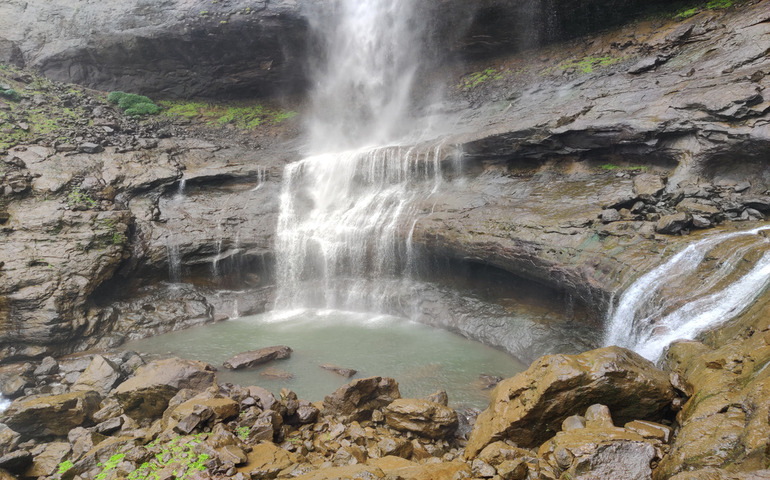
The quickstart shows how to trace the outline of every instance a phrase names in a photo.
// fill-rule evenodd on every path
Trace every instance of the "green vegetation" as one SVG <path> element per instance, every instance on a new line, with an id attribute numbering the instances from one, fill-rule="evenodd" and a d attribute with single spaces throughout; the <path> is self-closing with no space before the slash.
<path id="1" fill-rule="evenodd" d="M 75 465 L 69 460 L 67 460 L 59 464 L 58 471 L 57 470 L 58 475 L 61 475 L 65 473 L 73 467 Z"/>
<path id="2" fill-rule="evenodd" d="M 508 72 L 501 69 L 499 70 L 495 68 L 488 68 L 484 70 L 472 73 L 466 76 L 457 87 L 466 90 L 471 89 L 485 82 L 492 80 L 499 80 L 507 76 Z"/>
<path id="3" fill-rule="evenodd" d="M 100 462 L 97 466 L 102 466 L 103 470 L 98 474 L 96 475 L 95 480 L 105 480 L 109 474 L 110 471 L 115 469 L 116 466 L 122 461 L 126 454 L 114 454 L 103 466 Z"/>
<path id="4" fill-rule="evenodd" d="M 682 9 L 672 15 L 675 20 L 684 20 L 693 16 L 705 10 L 714 10 L 730 8 L 734 5 L 734 0 L 709 0 L 704 7 L 703 2 L 697 5 Z"/>
<path id="5" fill-rule="evenodd" d="M 118 91 L 113 91 L 108 96 L 108 101 L 118 106 L 126 115 L 135 116 L 153 115 L 161 112 L 161 107 L 155 104 L 152 100 L 145 96 Z"/>
<path id="6" fill-rule="evenodd" d="M 555 68 L 563 71 L 574 68 L 578 72 L 582 74 L 592 73 L 596 67 L 604 67 L 619 63 L 628 57 L 615 57 L 608 55 L 606 56 L 598 57 L 590 56 L 577 60 L 571 60 L 562 63 L 556 67 L 544 71 L 545 74 L 551 73 Z"/>
<path id="7" fill-rule="evenodd" d="M 15 90 L 11 88 L 7 89 L 0 89 L 0 97 L 1 97 L 17 102 L 21 100 L 21 95 Z"/>
<path id="8" fill-rule="evenodd" d="M 185 480 L 196 472 L 207 470 L 205 464 L 210 456 L 206 454 L 195 454 L 194 447 L 203 441 L 208 434 L 203 433 L 190 437 L 177 437 L 164 444 L 159 444 L 156 440 L 144 447 L 154 453 L 154 458 L 144 463 L 128 475 L 128 480 L 158 480 L 160 471 L 170 465 L 174 465 L 173 475 L 180 480 Z"/>
<path id="9" fill-rule="evenodd" d="M 621 166 L 614 164 L 605 164 L 601 166 L 601 170 L 614 171 L 649 171 L 649 166 L 637 165 Z"/>
<path id="10" fill-rule="evenodd" d="M 237 427 L 236 432 L 237 436 L 242 440 L 244 441 L 248 440 L 250 433 L 250 428 L 247 426 L 240 426 L 242 427 Z"/>
<path id="11" fill-rule="evenodd" d="M 261 125 L 275 125 L 285 120 L 292 118 L 297 115 L 297 112 L 285 110 L 267 108 L 259 104 L 243 104 L 227 105 L 199 102 L 167 101 L 162 101 L 158 102 L 164 107 L 163 115 L 169 117 L 178 117 L 190 119 L 198 119 L 210 126 L 222 126 L 231 125 L 243 130 L 252 130 Z"/>
<path id="12" fill-rule="evenodd" d="M 70 193 L 67 198 L 68 200 L 68 205 L 72 208 L 82 208 L 89 209 L 94 208 L 97 204 L 97 202 L 87 194 L 81 191 L 79 187 L 75 187 Z"/>
<path id="13" fill-rule="evenodd" d="M 115 232 L 112 236 L 112 243 L 115 245 L 120 245 L 124 244 L 127 240 L 126 236 L 123 234 L 119 232 Z"/>

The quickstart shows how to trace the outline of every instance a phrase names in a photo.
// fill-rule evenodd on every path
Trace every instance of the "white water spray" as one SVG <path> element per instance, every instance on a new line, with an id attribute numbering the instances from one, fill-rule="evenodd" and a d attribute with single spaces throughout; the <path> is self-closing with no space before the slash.
<path id="1" fill-rule="evenodd" d="M 765 226 L 747 231 L 718 234 L 693 243 L 661 265 L 636 280 L 621 296 L 616 310 L 609 320 L 605 344 L 627 347 L 651 360 L 657 360 L 670 343 L 679 339 L 693 339 L 697 334 L 726 322 L 747 309 L 770 285 L 770 241 L 762 234 L 770 228 Z"/>
<path id="2" fill-rule="evenodd" d="M 422 147 L 407 147 L 403 144 L 416 144 L 423 132 L 415 128 L 409 113 L 413 81 L 421 51 L 414 2 L 410 0 L 337 0 L 329 16 L 321 16 L 314 28 L 322 35 L 325 64 L 319 68 L 317 85 L 313 94 L 313 109 L 308 126 L 311 152 L 319 152 L 287 167 L 284 174 L 277 238 L 277 306 L 284 308 L 310 305 L 323 308 L 376 309 L 381 306 L 383 294 L 375 293 L 377 278 L 402 276 L 412 255 L 405 240 L 421 210 L 420 201 L 437 191 L 442 181 L 440 163 L 449 153 L 441 144 L 428 144 Z"/>

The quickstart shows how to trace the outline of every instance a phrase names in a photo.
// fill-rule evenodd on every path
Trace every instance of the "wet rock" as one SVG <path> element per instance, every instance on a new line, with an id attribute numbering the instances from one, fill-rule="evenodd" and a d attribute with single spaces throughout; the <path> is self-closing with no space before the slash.
<path id="1" fill-rule="evenodd" d="M 100 355 L 95 355 L 91 363 L 81 375 L 71 388 L 72 391 L 91 390 L 96 391 L 105 397 L 122 378 L 122 373 L 120 368 L 116 364 Z"/>
<path id="2" fill-rule="evenodd" d="M 33 375 L 36 377 L 45 376 L 54 374 L 58 372 L 59 368 L 58 362 L 52 357 L 45 357 L 40 364 L 34 371 Z"/>
<path id="3" fill-rule="evenodd" d="M 437 403 L 446 406 L 448 405 L 448 393 L 444 390 L 440 390 L 424 398 L 424 400 Z"/>
<path id="4" fill-rule="evenodd" d="M 481 390 L 489 390 L 493 388 L 500 383 L 503 379 L 502 377 L 493 375 L 485 374 L 480 374 L 478 378 L 479 383 Z"/>
<path id="5" fill-rule="evenodd" d="M 643 59 L 638 62 L 630 68 L 627 73 L 636 75 L 654 70 L 658 66 L 664 63 L 668 60 L 665 56 L 651 56 Z"/>
<path id="6" fill-rule="evenodd" d="M 616 222 L 622 220 L 621 214 L 615 209 L 606 209 L 601 212 L 600 216 L 602 223 L 607 223 Z"/>
<path id="7" fill-rule="evenodd" d="M 361 421 L 370 419 L 374 410 L 385 407 L 401 396 L 395 379 L 379 377 L 370 377 L 354 381 L 341 387 L 324 399 L 324 410 L 325 414 L 333 415 L 343 421 Z"/>
<path id="8" fill-rule="evenodd" d="M 77 148 L 81 152 L 89 154 L 93 154 L 101 152 L 104 150 L 102 146 L 98 144 L 94 143 L 87 142 L 85 143 L 79 144 Z"/>
<path id="9" fill-rule="evenodd" d="M 619 347 L 608 347 L 576 355 L 548 355 L 535 362 L 528 370 L 502 382 L 493 393 L 489 408 L 479 416 L 466 446 L 466 458 L 472 459 L 487 445 L 498 439 L 510 439 L 520 446 L 528 447 L 538 445 L 549 437 L 548 430 L 557 431 L 564 420 L 576 411 L 581 411 L 599 401 L 609 406 L 618 421 L 625 422 L 637 419 L 658 419 L 665 413 L 676 395 L 667 375 L 641 356 Z"/>
<path id="10" fill-rule="evenodd" d="M 258 374 L 262 377 L 273 379 L 288 380 L 295 378 L 293 374 L 284 370 L 273 367 L 269 367 Z"/>
<path id="11" fill-rule="evenodd" d="M 458 426 L 458 420 L 457 413 L 452 409 L 438 403 L 416 399 L 397 399 L 390 403 L 384 410 L 386 424 L 390 427 L 403 432 L 412 432 L 420 436 L 437 439 L 446 437 L 454 433 Z"/>
<path id="12" fill-rule="evenodd" d="M 20 435 L 5 424 L 0 424 L 0 455 L 4 455 L 16 449 L 21 439 Z"/>
<path id="13" fill-rule="evenodd" d="M 249 395 L 259 401 L 259 404 L 263 410 L 277 410 L 279 403 L 273 394 L 267 390 L 261 387 L 254 386 L 250 386 L 248 389 Z"/>
<path id="14" fill-rule="evenodd" d="M 653 203 L 658 196 L 662 193 L 665 188 L 665 184 L 663 180 L 659 175 L 644 173 L 634 177 L 634 190 L 637 196 L 642 200 L 649 203 Z"/>
<path id="15" fill-rule="evenodd" d="M 241 353 L 234 356 L 225 361 L 222 365 L 226 368 L 235 370 L 240 369 L 249 368 L 269 362 L 278 359 L 288 358 L 292 354 L 292 349 L 287 346 L 272 346 L 253 351 Z"/>
<path id="16" fill-rule="evenodd" d="M 202 390 L 211 386 L 214 381 L 214 368 L 202 362 L 173 358 L 153 362 L 139 368 L 134 376 L 116 387 L 114 394 L 126 414 L 134 418 L 151 418 L 159 416 L 166 408 L 170 399 L 180 390 L 184 388 L 195 390 Z"/>
<path id="17" fill-rule="evenodd" d="M 253 448 L 247 455 L 247 464 L 241 471 L 248 474 L 253 478 L 273 478 L 282 470 L 289 467 L 293 464 L 298 463 L 299 457 L 271 443 L 261 443 Z"/>
<path id="18" fill-rule="evenodd" d="M 672 235 L 677 234 L 685 230 L 690 223 L 691 217 L 687 212 L 680 212 L 675 214 L 662 216 L 658 221 L 654 230 L 659 233 Z"/>
<path id="19" fill-rule="evenodd" d="M 708 218 L 695 214 L 692 217 L 692 223 L 693 227 L 698 228 L 710 228 L 712 225 L 711 221 Z"/>
<path id="20" fill-rule="evenodd" d="M 78 426 L 86 426 L 93 423 L 93 415 L 98 409 L 101 398 L 97 392 L 89 391 L 81 391 L 49 396 L 31 397 L 23 397 L 14 401 L 2 415 L 3 422 L 21 435 L 25 439 L 57 435 L 61 436 L 65 435 L 72 429 Z"/>
<path id="21" fill-rule="evenodd" d="M 356 374 L 358 372 L 353 369 L 341 367 L 333 364 L 321 364 L 320 367 L 326 370 L 331 371 L 339 375 L 344 377 L 349 378 Z"/>
<path id="22" fill-rule="evenodd" d="M 52 475 L 58 470 L 59 466 L 70 452 L 70 445 L 66 442 L 54 442 L 46 445 L 43 451 L 35 456 L 31 465 L 25 470 L 23 475 L 27 477 L 44 477 Z"/>
<path id="23" fill-rule="evenodd" d="M 17 450 L 0 456 L 0 469 L 7 470 L 16 473 L 21 473 L 25 471 L 33 461 L 33 456 L 29 451 L 23 450 Z"/>

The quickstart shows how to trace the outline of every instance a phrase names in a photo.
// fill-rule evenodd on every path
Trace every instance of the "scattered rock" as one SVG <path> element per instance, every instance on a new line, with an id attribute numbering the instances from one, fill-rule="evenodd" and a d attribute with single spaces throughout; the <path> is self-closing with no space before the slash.
<path id="1" fill-rule="evenodd" d="M 341 387 L 324 399 L 324 410 L 326 414 L 333 415 L 347 422 L 369 420 L 374 410 L 385 407 L 395 400 L 401 398 L 397 383 L 393 378 L 370 377 L 354 381 Z"/>
<path id="2" fill-rule="evenodd" d="M 387 406 L 384 411 L 387 426 L 397 430 L 407 432 L 412 432 L 420 436 L 437 439 L 447 437 L 455 432 L 458 426 L 458 416 L 454 410 L 441 404 L 425 400 L 413 399 L 396 399 Z"/>
<path id="3" fill-rule="evenodd" d="M 225 361 L 222 365 L 226 368 L 235 370 L 254 367 L 274 360 L 288 358 L 292 352 L 291 348 L 287 346 L 272 346 L 253 351 L 238 354 Z"/>
<path id="4" fill-rule="evenodd" d="M 621 214 L 615 209 L 606 209 L 601 212 L 600 217 L 603 223 L 609 223 L 618 221 L 622 220 Z"/>
<path id="5" fill-rule="evenodd" d="M 91 363 L 81 375 L 71 388 L 73 391 L 90 390 L 96 391 L 104 397 L 121 380 L 122 376 L 121 370 L 116 364 L 100 355 L 95 355 Z"/>
<path id="6" fill-rule="evenodd" d="M 691 217 L 687 212 L 681 212 L 671 215 L 665 215 L 659 219 L 654 230 L 659 233 L 671 235 L 681 233 L 690 223 Z"/>
<path id="7" fill-rule="evenodd" d="M 659 175 L 644 173 L 634 177 L 634 191 L 640 200 L 651 203 L 655 202 L 656 198 L 662 193 L 665 188 L 665 184 L 662 178 Z"/>
<path id="8" fill-rule="evenodd" d="M 87 142 L 81 144 L 77 147 L 79 151 L 84 153 L 91 154 L 99 153 L 105 150 L 101 145 L 93 143 Z"/>
<path id="9" fill-rule="evenodd" d="M 51 375 L 57 373 L 59 369 L 58 362 L 54 358 L 49 356 L 44 358 L 41 363 L 34 371 L 33 375 L 36 377 Z"/>

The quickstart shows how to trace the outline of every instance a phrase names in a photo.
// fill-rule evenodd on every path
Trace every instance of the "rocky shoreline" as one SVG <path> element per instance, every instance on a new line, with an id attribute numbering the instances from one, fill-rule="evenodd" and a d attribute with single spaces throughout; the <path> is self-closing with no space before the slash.
<path id="1" fill-rule="evenodd" d="M 214 384 L 212 367 L 174 359 L 148 365 L 138 356 L 109 354 L 125 340 L 266 310 L 271 303 L 274 238 L 283 166 L 302 157 L 298 119 L 246 131 L 227 121 L 211 125 L 197 116 L 131 119 L 106 102 L 103 93 L 54 82 L 5 63 L 0 70 L 2 97 L 0 216 L 0 361 L 17 363 L 0 368 L 2 394 L 15 399 L 0 431 L 0 466 L 21 477 L 79 478 L 172 478 L 183 466 L 191 477 L 290 478 L 575 478 L 769 479 L 770 318 L 767 299 L 761 298 L 739 317 L 693 341 L 673 343 L 658 369 L 630 353 L 614 349 L 536 359 L 529 371 L 502 383 L 471 431 L 440 399 L 401 399 L 393 379 L 357 380 L 319 406 L 300 401 L 288 390 L 277 398 L 258 388 Z M 703 8 L 688 16 L 654 17 L 620 29 L 530 51 L 502 53 L 512 40 L 501 27 L 494 38 L 466 37 L 460 40 L 467 64 L 449 64 L 431 74 L 444 78 L 449 99 L 442 114 L 457 119 L 443 143 L 462 153 L 460 167 L 451 153 L 443 157 L 444 183 L 414 227 L 414 246 L 432 257 L 511 274 L 553 290 L 571 310 L 570 321 L 598 331 L 616 293 L 706 230 L 760 224 L 770 210 L 768 67 L 768 2 L 746 1 L 727 8 Z M 295 64 L 303 49 L 292 43 L 281 61 L 267 57 L 228 76 L 233 85 L 211 85 L 217 68 L 194 74 L 185 93 L 239 90 L 253 80 L 270 92 L 285 79 L 298 88 L 303 82 Z M 188 10 L 202 30 L 215 37 L 224 20 L 269 37 L 298 18 L 291 2 L 278 2 L 283 13 L 260 23 L 239 1 L 233 19 L 220 20 L 230 5 L 224 1 L 205 14 Z M 433 292 L 418 299 L 427 305 L 420 320 L 493 344 L 500 333 L 469 314 L 434 308 L 448 295 Z M 0 40 L 0 61 L 10 62 L 22 55 L 31 64 L 62 72 L 87 56 L 87 42 L 53 60 L 35 57 L 35 46 Z M 662 394 L 657 409 L 627 412 L 623 408 L 643 403 L 637 391 L 654 383 Z M 502 340 L 499 345 L 526 361 L 546 352 Z M 111 75 L 84 69 L 82 79 L 106 88 Z M 176 86 L 186 66 L 175 64 L 160 77 Z M 131 63 L 112 86 L 137 85 Z M 64 358 L 65 354 L 88 349 L 103 352 Z M 536 408 L 540 401 L 558 403 L 562 409 Z M 493 50 L 475 56 L 468 53 L 486 45 Z M 631 383 L 620 393 L 612 388 L 627 379 Z M 488 13 L 503 8 L 490 0 Z"/>
<path id="2" fill-rule="evenodd" d="M 564 471 L 576 478 L 649 478 L 652 469 L 668 452 L 672 433 L 671 414 L 684 403 L 683 393 L 672 387 L 668 375 L 634 353 L 613 346 L 579 355 L 544 357 L 525 372 L 501 383 L 494 392 L 491 406 L 474 421 L 447 407 L 447 393 L 439 392 L 426 399 L 402 399 L 396 380 L 380 377 L 356 379 L 315 404 L 301 400 L 292 392 L 284 388 L 278 398 L 258 386 L 217 385 L 214 367 L 200 362 L 172 358 L 146 363 L 135 353 L 108 356 L 83 354 L 56 361 L 52 358 L 21 368 L 15 378 L 37 385 L 15 400 L 1 416 L 0 466 L 21 478 L 82 479 L 137 478 L 401 478 L 405 479 L 454 478 L 559 478 Z"/>

